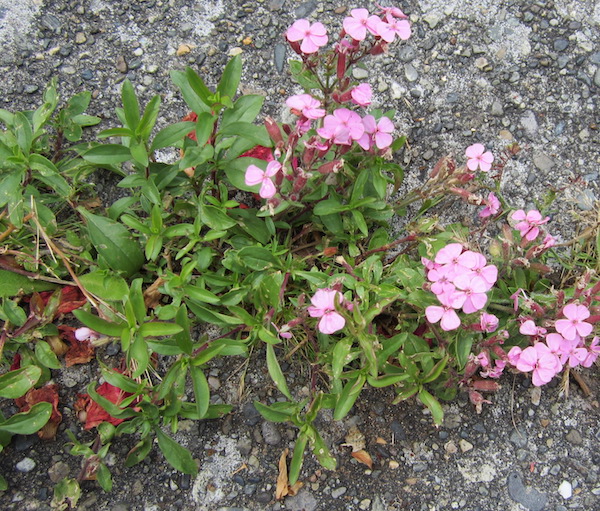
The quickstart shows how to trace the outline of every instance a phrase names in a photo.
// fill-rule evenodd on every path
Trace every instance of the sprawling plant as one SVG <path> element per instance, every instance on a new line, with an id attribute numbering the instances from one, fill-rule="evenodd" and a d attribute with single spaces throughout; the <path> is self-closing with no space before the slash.
<path id="1" fill-rule="evenodd" d="M 103 130 L 97 137 L 110 140 L 64 147 L 63 140 L 78 142 L 82 127 L 97 120 L 82 114 L 90 96 L 78 94 L 52 119 L 58 101 L 54 85 L 49 86 L 44 106 L 34 112 L 0 114 L 6 128 L 0 135 L 0 224 L 5 245 L 0 264 L 14 286 L 3 291 L 1 349 L 12 369 L 0 377 L 0 396 L 21 399 L 24 411 L 0 423 L 1 446 L 7 443 L 17 421 L 26 421 L 32 433 L 51 418 L 53 394 L 30 394 L 62 366 L 58 357 L 65 353 L 66 364 L 91 361 L 94 347 L 112 343 L 122 355 L 112 366 L 99 365 L 103 383 L 92 382 L 76 405 L 86 429 L 98 428 L 98 437 L 86 445 L 72 436 L 72 453 L 85 457 L 80 479 L 96 479 L 108 491 L 112 483 L 104 458 L 116 436 L 137 433 L 138 441 L 125 460 L 127 467 L 141 461 L 151 451 L 154 437 L 169 463 L 182 472 L 194 474 L 198 468 L 190 453 L 172 439 L 180 420 L 216 418 L 230 411 L 232 407 L 213 403 L 204 369 L 215 356 L 246 356 L 250 349 L 264 354 L 271 381 L 284 398 L 254 405 L 267 420 L 292 423 L 299 429 L 289 471 L 289 484 L 297 482 L 307 446 L 325 468 L 335 469 L 337 463 L 314 423 L 321 409 L 332 409 L 335 421 L 346 417 L 366 386 L 395 388 L 396 403 L 413 397 L 429 409 L 436 425 L 444 420 L 440 400 L 451 399 L 462 388 L 480 411 L 504 370 L 531 372 L 534 385 L 541 385 L 572 368 L 592 366 L 600 351 L 594 325 L 598 318 L 598 285 L 592 272 L 582 271 L 574 282 L 553 281 L 548 260 L 563 261 L 554 238 L 545 231 L 549 219 L 536 210 L 511 210 L 501 193 L 502 171 L 516 147 L 495 156 L 478 142 L 465 149 L 465 165 L 443 157 L 420 187 L 397 197 L 404 170 L 393 160 L 406 138 L 394 136 L 394 112 L 372 109 L 372 86 L 352 80 L 352 67 L 412 35 L 407 17 L 398 8 L 382 8 L 375 14 L 355 8 L 345 20 L 338 39 L 330 44 L 325 25 L 298 19 L 284 35 L 300 60 L 290 60 L 291 74 L 304 91 L 285 100 L 296 122 L 283 125 L 268 117 L 257 123 L 264 97 L 255 95 L 236 96 L 243 69 L 239 55 L 228 63 L 216 88 L 212 91 L 192 68 L 171 73 L 192 113 L 156 132 L 160 101 L 157 95 L 141 110 L 133 85 L 124 81 L 118 127 Z M 480 208 L 478 226 L 440 225 L 431 208 L 456 197 Z M 116 172 L 127 195 L 105 208 L 94 198 L 90 169 Z M 289 387 L 280 359 L 304 366 L 309 395 Z M 75 499 L 79 488 L 72 480 L 62 483 L 55 499 Z M 389 221 L 405 215 L 404 232 L 393 239 Z M 83 326 L 77 330 L 62 323 L 63 315 L 71 313 Z M 485 235 L 489 228 L 502 232 L 495 239 Z"/>

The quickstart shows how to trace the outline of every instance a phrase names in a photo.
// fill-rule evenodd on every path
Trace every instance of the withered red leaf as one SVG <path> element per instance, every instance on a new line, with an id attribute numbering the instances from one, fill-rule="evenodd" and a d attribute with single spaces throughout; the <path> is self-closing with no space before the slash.
<path id="1" fill-rule="evenodd" d="M 120 419 L 112 417 L 108 412 L 97 403 L 87 394 L 79 395 L 78 401 L 75 404 L 75 409 L 78 413 L 80 420 L 85 421 L 84 429 L 89 430 L 103 422 L 108 422 L 116 426 L 123 422 L 126 419 Z M 132 394 L 124 392 L 122 389 L 105 382 L 96 389 L 97 393 L 115 404 L 121 403 L 126 398 Z"/>
<path id="2" fill-rule="evenodd" d="M 73 365 L 86 363 L 93 359 L 95 354 L 93 346 L 89 340 L 81 341 L 76 340 L 74 333 L 76 329 L 73 327 L 65 325 L 60 325 L 59 328 L 61 338 L 69 343 L 69 347 L 65 357 L 66 366 L 69 367 Z"/>
<path id="3" fill-rule="evenodd" d="M 52 413 L 50 419 L 42 429 L 38 431 L 38 435 L 41 439 L 48 440 L 56 438 L 57 429 L 62 420 L 62 415 L 58 409 L 58 403 L 59 399 L 58 392 L 58 386 L 55 384 L 48 384 L 38 389 L 32 388 L 23 396 L 15 400 L 15 401 L 21 412 L 27 412 L 36 404 L 42 402 L 48 402 L 52 404 Z"/>

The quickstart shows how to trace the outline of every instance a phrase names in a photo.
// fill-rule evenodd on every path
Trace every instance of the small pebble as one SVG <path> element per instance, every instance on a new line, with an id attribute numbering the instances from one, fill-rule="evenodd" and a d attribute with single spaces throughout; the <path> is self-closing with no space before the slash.
<path id="1" fill-rule="evenodd" d="M 572 487 L 571 483 L 567 481 L 563 481 L 560 485 L 558 490 L 560 495 L 565 499 L 567 499 L 571 498 L 572 494 Z"/>
<path id="2" fill-rule="evenodd" d="M 16 464 L 16 469 L 20 472 L 27 473 L 31 471 L 36 467 L 36 462 L 32 459 L 28 457 L 24 458 Z"/>

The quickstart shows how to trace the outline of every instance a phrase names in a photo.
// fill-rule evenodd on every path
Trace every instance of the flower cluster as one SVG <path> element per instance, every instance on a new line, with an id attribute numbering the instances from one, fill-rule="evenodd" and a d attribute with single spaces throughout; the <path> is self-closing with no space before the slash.
<path id="1" fill-rule="evenodd" d="M 370 15 L 366 8 L 351 9 L 350 16 L 345 18 L 343 22 L 343 35 L 347 35 L 353 40 L 347 44 L 356 43 L 365 40 L 368 33 L 372 34 L 376 40 L 381 40 L 387 43 L 391 43 L 395 40 L 396 36 L 403 40 L 407 40 L 411 35 L 411 28 L 406 16 L 399 8 L 381 8 L 380 15 Z M 328 42 L 327 29 L 322 23 L 318 22 L 311 24 L 307 19 L 298 19 L 286 32 L 286 37 L 296 51 L 303 54 L 311 54 L 315 53 Z"/>
<path id="2" fill-rule="evenodd" d="M 401 9 L 381 7 L 378 15 L 370 15 L 366 9 L 353 9 L 348 17 L 344 20 L 339 42 L 325 55 L 319 54 L 319 50 L 329 42 L 326 28 L 321 22 L 311 23 L 305 19 L 296 20 L 286 31 L 285 37 L 295 51 L 302 56 L 304 72 L 312 75 L 313 83 L 327 83 L 333 103 L 341 106 L 334 109 L 328 108 L 309 90 L 305 93 L 291 96 L 286 99 L 286 104 L 297 118 L 294 130 L 284 125 L 287 140 L 275 124 L 266 122 L 267 131 L 277 146 L 278 161 L 270 162 L 265 171 L 255 165 L 250 165 L 245 172 L 245 185 L 250 186 L 260 186 L 258 192 L 261 198 L 269 199 L 269 206 L 275 206 L 280 203 L 280 199 L 298 202 L 305 190 L 307 181 L 313 176 L 313 169 L 322 175 L 338 171 L 344 164 L 340 157 L 355 143 L 362 149 L 378 156 L 389 154 L 393 139 L 394 124 L 388 117 L 368 114 L 361 116 L 350 107 L 367 107 L 371 104 L 373 92 L 370 83 L 351 84 L 350 68 L 366 55 L 382 53 L 387 50 L 387 45 L 396 39 L 407 40 L 411 34 L 410 24 Z M 327 61 L 335 66 L 335 77 L 318 75 L 318 64 Z M 337 158 L 317 167 L 317 162 L 331 150 L 335 151 Z M 307 140 L 299 140 L 314 128 Z M 298 148 L 303 152 L 299 158 L 294 157 Z M 367 34 L 373 35 L 373 40 L 367 41 Z M 278 192 L 282 197 L 274 198 Z"/>
<path id="3" fill-rule="evenodd" d="M 556 321 L 554 325 L 556 332 L 548 333 L 546 328 L 536 326 L 533 320 L 528 319 L 521 324 L 520 333 L 530 336 L 535 343 L 525 349 L 515 346 L 508 352 L 508 361 L 521 372 L 532 372 L 532 381 L 534 385 L 539 386 L 546 384 L 565 367 L 573 368 L 578 366 L 589 367 L 594 363 L 600 354 L 600 339 L 595 335 L 588 346 L 585 339 L 593 332 L 593 325 L 585 320 L 591 316 L 587 306 L 574 303 L 570 303 L 563 308 L 562 313 L 564 318 Z"/>
<path id="4" fill-rule="evenodd" d="M 428 306 L 425 311 L 427 320 L 432 323 L 440 322 L 441 328 L 446 331 L 455 330 L 460 326 L 461 322 L 456 311 L 460 309 L 467 314 L 473 313 L 483 309 L 487 302 L 487 292 L 492 288 L 496 281 L 498 273 L 496 266 L 487 264 L 485 257 L 480 253 L 464 249 L 461 243 L 452 243 L 439 250 L 433 262 L 424 258 L 423 262 L 427 270 L 427 277 L 431 284 L 430 289 L 436 296 L 441 305 Z"/>
<path id="5" fill-rule="evenodd" d="M 512 219 L 518 222 L 514 227 L 520 232 L 522 238 L 528 241 L 532 241 L 537 238 L 540 232 L 539 226 L 540 226 L 546 223 L 551 219 L 548 217 L 543 218 L 540 212 L 536 210 L 530 210 L 526 214 L 524 210 L 518 210 L 511 215 Z"/>

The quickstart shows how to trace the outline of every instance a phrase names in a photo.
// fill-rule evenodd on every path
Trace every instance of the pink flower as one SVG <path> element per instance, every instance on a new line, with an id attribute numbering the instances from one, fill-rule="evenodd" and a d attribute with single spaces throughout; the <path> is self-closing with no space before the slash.
<path id="1" fill-rule="evenodd" d="M 300 49 L 304 54 L 309 54 L 317 52 L 319 48 L 327 44 L 328 38 L 326 28 L 322 23 L 318 22 L 311 25 L 309 21 L 305 19 L 296 20 L 293 25 L 289 27 L 286 33 L 286 38 L 291 42 L 295 42 L 302 41 Z"/>
<path id="2" fill-rule="evenodd" d="M 386 15 L 386 20 L 381 22 L 377 28 L 378 35 L 385 41 L 389 43 L 393 42 L 396 35 L 402 40 L 406 40 L 410 38 L 411 34 L 411 30 L 410 23 L 405 19 L 397 19 L 390 15 Z"/>
<path id="3" fill-rule="evenodd" d="M 539 342 L 538 343 L 523 350 L 520 355 L 516 364 L 516 368 L 523 372 L 533 371 L 532 377 L 532 381 L 535 386 L 540 386 L 547 383 L 557 374 L 559 365 L 556 356 L 550 350 L 546 344 Z"/>
<path id="4" fill-rule="evenodd" d="M 535 325 L 534 321 L 530 320 L 526 320 L 519 328 L 519 332 L 524 335 L 533 336 L 543 336 L 547 331 L 545 328 L 539 327 Z"/>
<path id="5" fill-rule="evenodd" d="M 484 281 L 478 278 L 474 278 L 468 274 L 461 274 L 455 278 L 453 282 L 458 290 L 455 296 L 463 298 L 462 311 L 468 314 L 481 310 L 485 305 L 487 301 L 487 295 L 484 293 L 487 291 L 487 287 Z"/>
<path id="6" fill-rule="evenodd" d="M 333 140 L 334 143 L 342 145 L 351 145 L 353 141 L 361 138 L 365 130 L 361 117 L 356 113 L 344 108 L 334 110 L 333 115 L 328 115 L 325 117 L 323 127 L 317 129 L 317 133 L 325 139 Z"/>
<path id="7" fill-rule="evenodd" d="M 318 119 L 323 117 L 327 114 L 325 110 L 317 107 L 321 106 L 321 102 L 314 98 L 308 94 L 293 95 L 286 99 L 286 105 L 297 115 L 302 115 L 308 119 Z"/>
<path id="8" fill-rule="evenodd" d="M 485 351 L 481 351 L 475 358 L 477 363 L 483 367 L 488 367 L 490 364 L 490 360 L 488 355 Z"/>
<path id="9" fill-rule="evenodd" d="M 484 152 L 485 148 L 480 142 L 467 147 L 465 154 L 468 159 L 467 166 L 469 170 L 474 171 L 479 167 L 484 172 L 488 172 L 494 159 L 493 155 L 490 151 Z"/>
<path id="10" fill-rule="evenodd" d="M 460 319 L 453 308 L 449 306 L 437 306 L 433 305 L 426 308 L 425 312 L 427 319 L 430 323 L 435 323 L 441 320 L 440 325 L 443 331 L 448 331 L 456 329 L 461 325 Z"/>
<path id="11" fill-rule="evenodd" d="M 484 218 L 497 214 L 500 209 L 501 205 L 500 201 L 498 199 L 493 192 L 490 192 L 487 199 L 483 202 L 487 205 L 484 209 L 479 212 L 479 217 Z"/>
<path id="12" fill-rule="evenodd" d="M 448 267 L 439 265 L 439 267 L 431 269 L 427 274 L 428 280 L 433 283 L 431 287 L 431 291 L 435 294 L 438 295 L 446 293 L 450 293 L 454 291 L 455 287 L 449 277 L 450 271 Z"/>
<path id="13" fill-rule="evenodd" d="M 495 360 L 495 364 L 494 368 L 488 368 L 488 370 L 480 372 L 480 376 L 488 378 L 498 378 L 501 376 L 506 365 L 506 362 L 502 360 Z"/>
<path id="14" fill-rule="evenodd" d="M 367 9 L 361 8 L 357 9 L 351 9 L 351 17 L 346 17 L 343 22 L 343 27 L 346 33 L 356 41 L 361 41 L 365 39 L 367 30 L 374 35 L 379 35 L 377 31 L 377 26 L 381 23 L 381 19 L 376 15 L 369 16 Z"/>
<path id="15" fill-rule="evenodd" d="M 586 319 L 590 316 L 589 310 L 583 305 L 579 305 L 571 303 L 564 307 L 563 314 L 567 319 L 561 319 L 556 321 L 555 326 L 556 330 L 567 340 L 574 340 L 578 338 L 578 336 L 585 337 L 591 333 L 593 329 L 592 325 L 584 321 Z"/>
<path id="16" fill-rule="evenodd" d="M 94 331 L 89 328 L 85 327 L 81 327 L 76 329 L 74 335 L 77 340 L 80 341 L 90 340 L 91 341 L 98 339 L 100 336 L 99 332 Z"/>
<path id="17" fill-rule="evenodd" d="M 533 240 L 540 234 L 539 226 L 549 221 L 549 216 L 543 219 L 539 211 L 535 210 L 531 210 L 526 213 L 522 210 L 517 210 L 512 214 L 511 219 L 519 221 L 515 226 L 515 228 L 520 231 L 521 236 L 529 241 Z"/>
<path id="18" fill-rule="evenodd" d="M 507 355 L 508 360 L 511 365 L 516 366 L 519 360 L 522 350 L 519 346 L 513 346 L 509 351 Z"/>
<path id="19" fill-rule="evenodd" d="M 483 312 L 480 319 L 480 325 L 482 330 L 488 333 L 494 332 L 498 327 L 499 323 L 499 319 L 494 315 Z"/>
<path id="20" fill-rule="evenodd" d="M 548 234 L 544 237 L 542 248 L 547 249 L 552 247 L 556 244 L 556 240 L 552 235 Z"/>
<path id="21" fill-rule="evenodd" d="M 367 106 L 371 104 L 372 94 L 372 89 L 370 83 L 362 83 L 352 89 L 351 93 L 352 101 L 356 104 L 363 107 Z"/>
<path id="22" fill-rule="evenodd" d="M 308 307 L 309 316 L 314 317 L 321 318 L 318 324 L 319 331 L 324 334 L 332 334 L 344 328 L 345 324 L 345 320 L 343 316 L 336 311 L 335 306 L 336 297 L 339 304 L 343 302 L 343 297 L 340 292 L 329 288 L 318 289 L 315 294 L 311 299 L 312 305 Z"/>
<path id="23" fill-rule="evenodd" d="M 358 140 L 359 145 L 368 151 L 373 140 L 378 149 L 384 149 L 390 146 L 394 138 L 390 134 L 394 131 L 394 126 L 391 120 L 383 115 L 377 122 L 372 115 L 367 115 L 362 119 L 365 130 L 365 134 Z M 365 137 L 369 138 L 367 143 L 367 141 Z"/>
<path id="24" fill-rule="evenodd" d="M 404 19 L 408 18 L 408 16 L 402 12 L 399 8 L 395 7 L 385 7 L 381 6 L 378 4 L 376 4 L 385 16 L 392 16 L 397 18 Z"/>
<path id="25" fill-rule="evenodd" d="M 571 367 L 576 367 L 586 360 L 588 353 L 587 349 L 579 346 L 579 339 L 569 340 L 564 338 L 560 343 L 560 351 L 561 349 L 560 362 L 563 364 L 567 364 Z"/>
<path id="26" fill-rule="evenodd" d="M 582 366 L 588 368 L 592 366 L 600 354 L 600 337 L 595 336 L 592 341 L 588 349 L 588 353 L 584 361 L 580 362 Z"/>
<path id="27" fill-rule="evenodd" d="M 265 171 L 254 165 L 250 165 L 247 169 L 245 175 L 245 185 L 252 186 L 261 184 L 259 195 L 263 198 L 270 198 L 274 196 L 277 190 L 271 178 L 272 176 L 276 175 L 282 167 L 278 161 L 270 161 Z"/>

